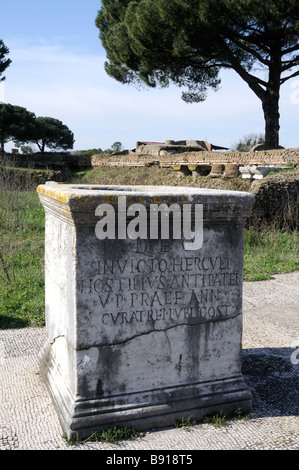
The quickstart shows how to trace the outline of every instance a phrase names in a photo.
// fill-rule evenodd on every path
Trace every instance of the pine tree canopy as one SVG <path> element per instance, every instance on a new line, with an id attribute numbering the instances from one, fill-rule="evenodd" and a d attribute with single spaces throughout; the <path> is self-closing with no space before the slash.
<path id="1" fill-rule="evenodd" d="M 262 102 L 266 125 L 266 142 L 272 148 L 278 148 L 279 120 L 279 95 L 281 85 L 291 78 L 299 76 L 299 0 L 278 0 L 274 1 L 242 0 L 102 0 L 102 7 L 97 16 L 96 24 L 100 31 L 100 38 L 107 55 L 105 69 L 108 74 L 122 83 L 143 83 L 151 87 L 160 86 L 165 87 L 171 84 L 184 88 L 182 98 L 188 102 L 198 102 L 206 99 L 208 89 L 217 90 L 220 84 L 219 73 L 222 68 L 232 69 L 243 79 Z"/>

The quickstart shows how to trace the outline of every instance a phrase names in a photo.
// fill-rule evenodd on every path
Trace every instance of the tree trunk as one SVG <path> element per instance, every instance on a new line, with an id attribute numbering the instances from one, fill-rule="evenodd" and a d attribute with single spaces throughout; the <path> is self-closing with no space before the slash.
<path id="1" fill-rule="evenodd" d="M 262 104 L 265 121 L 265 145 L 266 149 L 275 149 L 279 148 L 279 132 L 280 126 L 279 122 L 280 118 L 279 109 L 280 89 L 281 83 L 280 84 L 281 72 L 281 51 L 282 45 L 280 35 L 278 33 L 273 40 L 270 57 L 271 56 L 269 68 L 269 77 L 268 84 L 262 99 Z"/>
<path id="2" fill-rule="evenodd" d="M 37 145 L 41 153 L 44 153 L 44 143 L 43 139 L 40 143 L 37 139 L 35 142 Z"/>
<path id="3" fill-rule="evenodd" d="M 265 121 L 265 149 L 275 149 L 279 148 L 279 132 L 280 126 L 279 122 L 280 118 L 279 107 L 279 93 L 271 94 L 267 92 L 262 104 Z"/>
<path id="4" fill-rule="evenodd" d="M 230 57 L 233 68 L 248 85 L 251 89 L 261 101 L 265 120 L 265 145 L 266 149 L 275 149 L 279 148 L 279 132 L 280 126 L 279 122 L 280 118 L 279 109 L 280 90 L 281 82 L 281 46 L 281 40 L 279 36 L 273 40 L 270 55 L 268 82 L 262 81 L 247 72 L 233 56 Z"/>

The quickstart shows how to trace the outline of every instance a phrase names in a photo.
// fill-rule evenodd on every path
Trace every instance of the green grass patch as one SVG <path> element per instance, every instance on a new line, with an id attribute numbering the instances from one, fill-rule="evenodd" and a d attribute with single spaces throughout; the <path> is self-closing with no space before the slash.
<path id="1" fill-rule="evenodd" d="M 189 430 L 191 425 L 197 424 L 195 423 L 197 422 L 190 417 L 186 418 L 182 417 L 184 418 L 178 419 L 176 420 L 175 425 L 176 428 L 181 428 L 187 430 Z"/>
<path id="2" fill-rule="evenodd" d="M 110 428 L 100 431 L 93 432 L 86 440 L 82 440 L 75 438 L 68 440 L 65 435 L 63 436 L 66 440 L 69 445 L 73 445 L 82 444 L 86 442 L 107 442 L 116 444 L 120 441 L 127 440 L 132 440 L 140 437 L 143 433 L 139 433 L 133 429 L 128 427 L 123 428 L 118 426 L 113 426 L 115 427 Z"/>
<path id="3" fill-rule="evenodd" d="M 43 326 L 44 320 L 44 211 L 39 201 L 38 195 L 32 191 L 1 191 L 0 196 L 0 328 L 17 328 L 27 326 Z"/>
<path id="4" fill-rule="evenodd" d="M 299 231 L 280 230 L 273 228 L 268 228 L 261 231 L 251 229 L 245 230 L 244 249 L 244 281 L 251 281 L 268 280 L 275 274 L 291 272 L 299 270 Z"/>
<path id="5" fill-rule="evenodd" d="M 220 413 L 217 413 L 211 416 L 207 416 L 204 420 L 205 423 L 207 423 L 211 424 L 216 427 L 220 427 L 226 425 L 227 423 L 227 418 L 225 414 L 224 416 L 221 410 Z"/>

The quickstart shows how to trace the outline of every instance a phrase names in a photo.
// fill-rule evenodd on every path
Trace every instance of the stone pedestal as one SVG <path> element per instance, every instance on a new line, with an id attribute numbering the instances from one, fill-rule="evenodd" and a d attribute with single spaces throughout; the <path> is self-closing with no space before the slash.
<path id="1" fill-rule="evenodd" d="M 251 407 L 251 396 L 243 379 L 241 371 L 243 245 L 243 227 L 255 197 L 248 193 L 177 187 L 117 187 L 68 185 L 51 183 L 39 186 L 38 193 L 46 214 L 45 278 L 46 286 L 46 323 L 47 341 L 41 354 L 41 372 L 53 398 L 62 426 L 68 437 L 86 437 L 94 431 L 116 425 L 133 427 L 138 430 L 174 425 L 176 420 L 183 418 L 202 419 L 205 415 L 222 412 L 228 414 L 238 409 L 249 411 Z M 98 239 L 94 231 L 99 218 L 95 214 L 97 206 L 105 203 L 115 207 L 117 217 L 126 208 L 118 206 L 119 196 L 126 196 L 127 207 L 134 203 L 142 204 L 148 209 L 151 204 L 193 204 L 203 205 L 203 244 L 199 250 L 187 251 L 183 239 Z"/>

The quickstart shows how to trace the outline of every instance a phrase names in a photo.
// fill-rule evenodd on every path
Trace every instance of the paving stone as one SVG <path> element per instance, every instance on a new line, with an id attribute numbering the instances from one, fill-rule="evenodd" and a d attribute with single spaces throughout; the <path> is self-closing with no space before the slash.
<path id="1" fill-rule="evenodd" d="M 45 329 L 0 330 L 0 450 L 107 450 L 111 451 L 174 450 L 299 450 L 299 364 L 291 360 L 296 350 L 293 344 L 299 344 L 299 325 L 298 318 L 299 296 L 298 288 L 299 272 L 274 276 L 274 280 L 244 284 L 243 372 L 245 380 L 253 394 L 253 413 L 246 419 L 226 420 L 226 424 L 216 427 L 210 422 L 204 422 L 187 427 L 152 430 L 131 441 L 123 441 L 116 444 L 88 441 L 72 446 L 67 443 L 63 437 L 61 427 L 48 393 L 38 373 L 38 355 L 44 343 L 45 337 Z"/>

